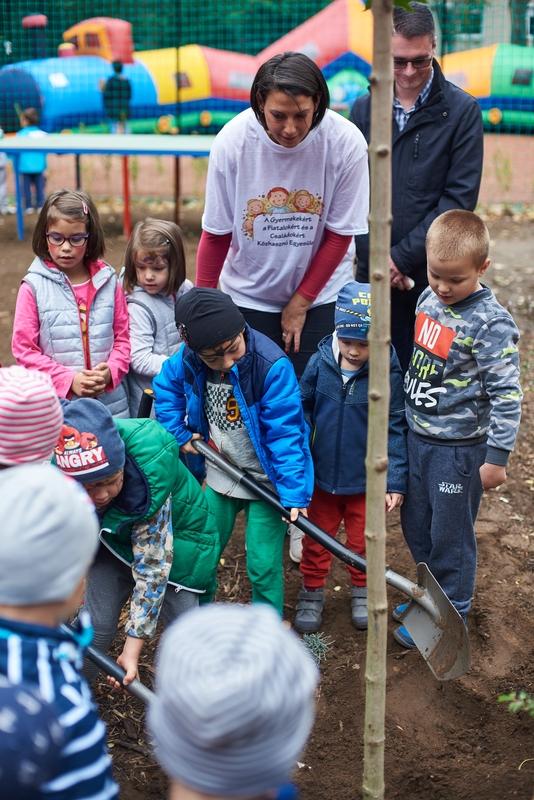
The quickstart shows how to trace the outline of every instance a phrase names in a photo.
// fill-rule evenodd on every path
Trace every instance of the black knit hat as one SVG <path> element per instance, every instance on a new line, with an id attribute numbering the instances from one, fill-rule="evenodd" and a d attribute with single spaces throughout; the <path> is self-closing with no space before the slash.
<path id="1" fill-rule="evenodd" d="M 195 287 L 178 298 L 175 307 L 175 322 L 181 336 L 191 349 L 197 352 L 231 339 L 238 335 L 245 328 L 245 319 L 229 295 L 216 289 Z"/>

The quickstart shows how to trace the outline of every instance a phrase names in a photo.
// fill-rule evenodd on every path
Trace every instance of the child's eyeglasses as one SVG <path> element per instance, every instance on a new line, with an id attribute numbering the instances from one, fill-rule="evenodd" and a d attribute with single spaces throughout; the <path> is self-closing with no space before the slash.
<path id="1" fill-rule="evenodd" d="M 393 62 L 394 70 L 400 71 L 406 69 L 409 63 L 412 65 L 413 69 L 418 70 L 424 69 L 430 66 L 433 56 L 428 56 L 426 57 L 421 57 L 413 59 L 393 58 Z"/>
<path id="2" fill-rule="evenodd" d="M 76 247 L 81 247 L 86 244 L 90 234 L 75 234 L 69 237 L 66 237 L 58 233 L 52 232 L 46 234 L 46 238 L 52 245 L 57 246 L 63 245 L 65 241 L 68 241 L 71 246 Z"/>

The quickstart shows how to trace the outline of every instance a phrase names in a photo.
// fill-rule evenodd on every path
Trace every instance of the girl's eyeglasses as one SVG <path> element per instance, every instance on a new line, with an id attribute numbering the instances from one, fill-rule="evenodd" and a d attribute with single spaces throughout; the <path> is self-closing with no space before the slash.
<path id="1" fill-rule="evenodd" d="M 89 234 L 75 234 L 69 237 L 66 237 L 58 233 L 53 232 L 49 233 L 46 233 L 46 237 L 50 244 L 57 246 L 63 245 L 65 241 L 68 241 L 71 246 L 76 247 L 81 247 L 85 245 L 89 237 Z"/>

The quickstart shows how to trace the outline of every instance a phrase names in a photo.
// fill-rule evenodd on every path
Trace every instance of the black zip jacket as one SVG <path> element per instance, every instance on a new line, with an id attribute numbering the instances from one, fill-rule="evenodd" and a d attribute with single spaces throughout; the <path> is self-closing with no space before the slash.
<path id="1" fill-rule="evenodd" d="M 427 102 L 413 113 L 404 129 L 400 133 L 393 114 L 392 179 L 392 214 L 391 257 L 400 271 L 408 275 L 421 287 L 427 284 L 426 271 L 425 238 L 429 226 L 439 214 L 454 208 L 473 210 L 477 202 L 481 179 L 483 155 L 483 127 L 480 107 L 473 97 L 445 79 L 438 63 L 433 61 L 434 77 Z M 368 143 L 370 139 L 370 116 L 371 94 L 356 99 L 349 117 L 362 132 Z M 359 281 L 368 282 L 369 235 L 355 236 L 358 263 L 356 276 Z"/>

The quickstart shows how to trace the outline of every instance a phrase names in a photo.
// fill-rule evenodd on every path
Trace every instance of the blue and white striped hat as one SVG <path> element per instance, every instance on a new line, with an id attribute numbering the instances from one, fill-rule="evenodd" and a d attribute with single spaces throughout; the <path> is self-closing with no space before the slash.
<path id="1" fill-rule="evenodd" d="M 194 790 L 219 797 L 252 796 L 286 784 L 312 728 L 314 716 L 314 695 L 318 680 L 318 670 L 307 649 L 295 634 L 283 624 L 274 610 L 265 605 L 210 604 L 194 610 L 179 618 L 164 634 L 158 657 L 156 677 L 156 696 L 149 709 L 148 722 L 158 761 L 170 778 Z"/>

